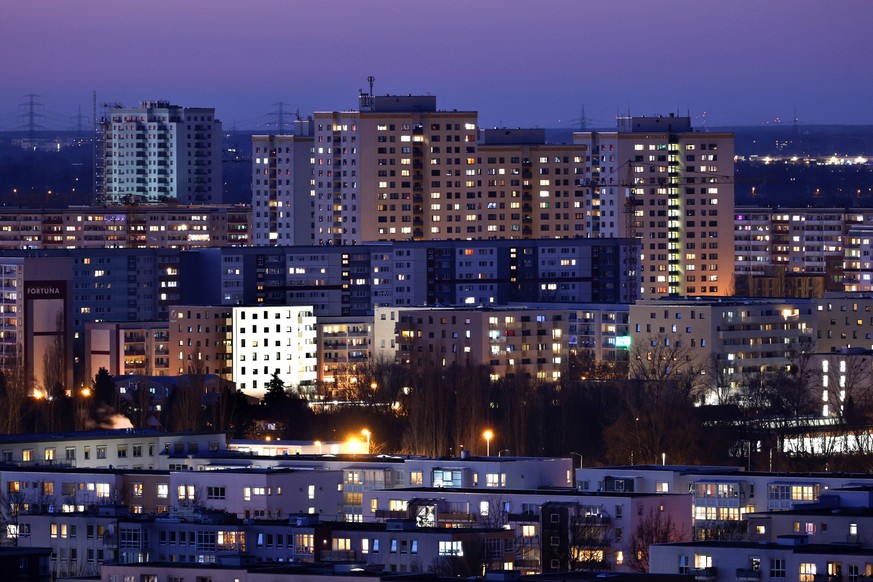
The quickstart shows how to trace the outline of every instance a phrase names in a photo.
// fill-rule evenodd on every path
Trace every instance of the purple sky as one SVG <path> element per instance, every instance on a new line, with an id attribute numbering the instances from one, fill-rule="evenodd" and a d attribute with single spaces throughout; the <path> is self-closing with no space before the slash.
<path id="1" fill-rule="evenodd" d="M 478 109 L 482 125 L 570 127 L 583 109 L 594 126 L 613 126 L 616 111 L 644 114 L 690 111 L 699 126 L 705 111 L 708 125 L 769 123 L 779 116 L 789 124 L 796 110 L 802 123 L 873 123 L 873 1 L 669 0 L 522 0 L 234 0 L 26 0 L 3 2 L 0 25 L 0 129 L 15 129 L 24 94 L 36 93 L 53 120 L 91 111 L 91 90 L 97 90 L 98 100 L 134 105 L 141 99 L 167 99 L 186 106 L 214 106 L 225 127 L 253 128 L 265 122 L 279 100 L 302 112 L 354 108 L 358 89 L 366 88 L 366 76 L 376 75 L 376 94 L 435 93 L 440 109 Z"/>

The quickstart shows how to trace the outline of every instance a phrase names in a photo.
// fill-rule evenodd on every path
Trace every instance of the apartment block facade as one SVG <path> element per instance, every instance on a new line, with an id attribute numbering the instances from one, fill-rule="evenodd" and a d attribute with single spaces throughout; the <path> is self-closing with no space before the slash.
<path id="1" fill-rule="evenodd" d="M 736 270 L 738 274 L 763 274 L 767 267 L 784 266 L 788 272 L 839 276 L 843 261 L 850 261 L 856 256 L 846 250 L 859 242 L 850 243 L 848 239 L 849 232 L 855 229 L 861 229 L 873 219 L 873 210 L 860 208 L 789 208 L 746 206 L 738 206 L 735 210 Z M 855 266 L 850 264 L 849 271 Z"/>
<path id="2" fill-rule="evenodd" d="M 530 304 L 523 306 L 477 309 L 451 308 L 405 309 L 397 314 L 397 324 L 389 338 L 375 337 L 380 346 L 387 339 L 396 344 L 395 360 L 416 367 L 441 367 L 469 363 L 488 366 L 492 380 L 522 374 L 543 381 L 559 381 L 573 355 L 623 366 L 628 360 L 629 333 L 626 307 L 597 305 L 568 307 Z M 389 310 L 379 310 L 379 316 Z"/>
<path id="3" fill-rule="evenodd" d="M 9 250 L 41 249 L 162 248 L 184 249 L 217 246 L 249 245 L 249 224 L 252 210 L 247 206 L 212 205 L 208 206 L 159 205 L 131 205 L 127 206 L 72 207 L 64 209 L 0 209 L 0 249 Z"/>
<path id="4" fill-rule="evenodd" d="M 186 108 L 163 101 L 144 101 L 136 108 L 112 107 L 102 121 L 104 178 L 101 200 L 106 203 L 122 203 L 130 201 L 152 203 L 175 201 L 182 203 L 216 203 L 222 201 L 221 138 L 221 126 L 212 108 Z"/>
<path id="5" fill-rule="evenodd" d="M 233 328 L 232 346 L 233 360 L 233 378 L 240 390 L 258 394 L 264 394 L 271 379 L 275 374 L 289 388 L 294 386 L 301 394 L 314 392 L 316 386 L 317 374 L 316 319 L 310 306 L 238 307 L 232 310 Z"/>
<path id="6" fill-rule="evenodd" d="M 257 246 L 281 246 L 313 244 L 313 170 L 314 166 L 312 120 L 296 120 L 294 135 L 252 135 L 252 245 Z"/>
<path id="7" fill-rule="evenodd" d="M 717 400 L 723 395 L 733 393 L 748 376 L 771 370 L 786 369 L 795 364 L 800 355 L 814 348 L 818 307 L 810 300 L 801 299 L 791 300 L 768 299 L 710 301 L 690 299 L 640 301 L 630 306 L 629 317 L 632 351 L 631 357 L 655 368 L 666 365 L 662 361 L 682 360 L 671 365 L 671 369 L 702 372 L 712 379 L 713 397 Z"/>
<path id="8" fill-rule="evenodd" d="M 453 211 L 451 224 L 446 219 L 438 224 L 431 219 L 431 206 L 450 199 L 453 208 L 476 198 L 477 112 L 436 111 L 436 96 L 376 96 L 362 93 L 358 111 L 336 112 L 315 112 L 314 117 L 315 156 L 314 179 L 316 184 L 314 206 L 315 244 L 358 244 L 365 241 L 423 239 L 437 227 L 439 233 L 466 234 L 467 226 L 460 223 L 465 211 Z"/>
<path id="9" fill-rule="evenodd" d="M 733 294 L 734 251 L 732 219 L 734 215 L 734 134 L 696 132 L 691 128 L 690 118 L 671 115 L 651 117 L 619 117 L 616 132 L 579 132 L 574 134 L 574 142 L 587 147 L 590 157 L 587 209 L 592 210 L 586 220 L 590 232 L 599 236 L 635 236 L 641 238 L 640 262 L 640 297 L 649 298 L 670 295 L 723 296 Z M 622 210 L 623 220 L 613 219 L 612 209 Z"/>
<path id="10" fill-rule="evenodd" d="M 174 373 L 170 367 L 170 341 L 168 324 L 164 322 L 88 322 L 85 326 L 84 343 L 85 347 L 84 364 L 84 378 L 93 379 L 100 369 L 104 368 L 112 375 L 166 376 Z"/>

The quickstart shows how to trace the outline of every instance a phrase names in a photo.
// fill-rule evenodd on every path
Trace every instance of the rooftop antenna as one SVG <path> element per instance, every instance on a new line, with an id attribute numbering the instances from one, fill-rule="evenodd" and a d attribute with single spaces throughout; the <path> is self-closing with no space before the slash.
<path id="1" fill-rule="evenodd" d="M 368 79 L 369 89 L 369 94 L 370 96 L 374 96 L 374 86 L 375 76 L 371 75 L 366 79 Z"/>

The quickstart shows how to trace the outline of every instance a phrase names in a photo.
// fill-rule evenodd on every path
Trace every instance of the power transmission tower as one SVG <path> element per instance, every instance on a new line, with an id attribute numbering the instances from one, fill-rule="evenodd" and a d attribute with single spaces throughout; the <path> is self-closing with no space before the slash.
<path id="1" fill-rule="evenodd" d="M 279 109 L 268 113 L 268 117 L 276 117 L 277 119 L 275 123 L 276 127 L 276 134 L 286 134 L 286 123 L 285 119 L 286 113 L 285 106 L 289 104 L 282 102 L 272 104 Z M 272 126 L 272 122 L 267 124 Z"/>
<path id="2" fill-rule="evenodd" d="M 74 128 L 76 132 L 76 137 L 80 138 L 84 136 L 85 122 L 89 119 L 82 114 L 81 105 L 79 105 L 77 115 L 70 117 L 70 121 L 74 124 Z"/>
<path id="3" fill-rule="evenodd" d="M 36 101 L 38 95 L 34 94 L 28 94 L 24 96 L 28 101 L 18 106 L 21 112 L 18 117 L 22 120 L 21 127 L 28 132 L 29 147 L 35 147 L 36 141 L 36 130 L 45 128 L 40 122 L 45 120 L 45 115 L 40 112 L 44 111 L 44 105 Z"/>

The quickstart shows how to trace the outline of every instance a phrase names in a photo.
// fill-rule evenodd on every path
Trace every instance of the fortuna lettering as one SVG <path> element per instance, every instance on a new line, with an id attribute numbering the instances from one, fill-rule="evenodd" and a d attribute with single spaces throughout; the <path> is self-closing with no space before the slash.
<path id="1" fill-rule="evenodd" d="M 27 289 L 28 295 L 55 295 L 60 294 L 60 289 L 56 287 L 33 287 Z"/>

